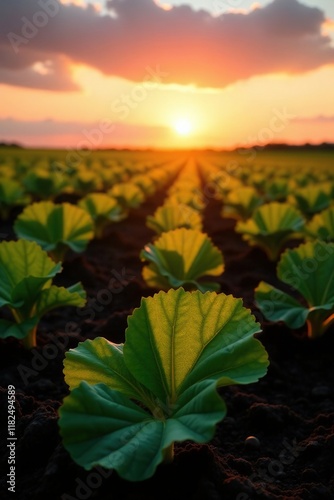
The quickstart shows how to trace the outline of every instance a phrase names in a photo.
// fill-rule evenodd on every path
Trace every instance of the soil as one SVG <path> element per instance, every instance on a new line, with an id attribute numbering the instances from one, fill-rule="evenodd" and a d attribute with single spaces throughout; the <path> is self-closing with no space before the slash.
<path id="1" fill-rule="evenodd" d="M 98 469 L 87 472 L 74 463 L 62 445 L 57 424 L 57 411 L 68 392 L 62 373 L 64 352 L 86 339 L 103 336 L 114 342 L 123 342 L 128 317 L 143 297 L 152 295 L 157 291 L 147 288 L 141 277 L 142 264 L 138 253 L 155 235 L 145 225 L 145 220 L 162 202 L 165 192 L 159 192 L 123 221 L 109 227 L 103 240 L 91 242 L 83 255 L 68 254 L 55 284 L 69 285 L 81 280 L 90 298 L 88 305 L 80 312 L 73 308 L 58 309 L 43 318 L 38 330 L 38 347 L 30 352 L 23 349 L 15 339 L 0 340 L 1 456 L 0 499 L 37 500 L 95 499 L 102 500 L 238 500 L 261 499 L 325 500 L 334 499 L 334 332 L 332 327 L 320 340 L 311 341 L 304 337 L 304 329 L 291 331 L 282 325 L 268 323 L 254 306 L 254 287 L 263 279 L 275 284 L 275 267 L 261 250 L 249 247 L 234 230 L 235 220 L 220 218 L 221 204 L 212 199 L 208 200 L 204 214 L 205 230 L 224 254 L 225 272 L 218 279 L 222 292 L 243 298 L 245 306 L 250 308 L 262 325 L 262 333 L 257 335 L 269 353 L 270 363 L 267 375 L 255 384 L 229 387 L 219 390 L 228 407 L 227 417 L 217 426 L 214 439 L 207 444 L 199 445 L 189 442 L 176 443 L 174 463 L 167 465 L 160 465 L 152 479 L 134 483 L 123 480 L 113 471 Z M 8 492 L 7 436 L 7 385 L 14 385 L 16 390 L 16 493 Z M 14 239 L 12 228 L 15 212 L 10 221 L 0 226 L 7 239 Z"/>

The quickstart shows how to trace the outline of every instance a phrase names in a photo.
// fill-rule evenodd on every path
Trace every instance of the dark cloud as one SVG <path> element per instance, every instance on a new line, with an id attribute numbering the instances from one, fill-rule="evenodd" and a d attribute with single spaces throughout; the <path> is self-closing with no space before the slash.
<path id="1" fill-rule="evenodd" d="M 206 11 L 194 11 L 188 6 L 175 7 L 168 11 L 161 9 L 151 0 L 108 0 L 107 5 L 114 15 L 102 15 L 92 6 L 60 5 L 57 0 L 12 0 L 2 3 L 0 21 L 0 81 L 14 85 L 61 90 L 75 90 L 67 64 L 68 61 L 85 64 L 98 69 L 105 74 L 118 76 L 140 82 L 146 74 L 146 68 L 158 66 L 169 75 L 164 77 L 164 83 L 195 84 L 202 86 L 218 88 L 249 77 L 276 72 L 303 73 L 329 63 L 334 63 L 334 51 L 329 37 L 324 36 L 321 31 L 325 18 L 322 10 L 305 6 L 296 0 L 275 0 L 267 6 L 247 13 L 226 13 L 214 18 Z M 51 61 L 54 68 L 53 76 L 39 73 L 33 69 L 33 63 Z"/>
<path id="2" fill-rule="evenodd" d="M 0 82 L 11 85 L 22 86 L 26 88 L 41 89 L 47 89 L 53 91 L 73 91 L 81 89 L 76 83 L 72 81 L 70 69 L 68 62 L 64 57 L 55 55 L 48 59 L 44 52 L 26 50 L 26 57 L 20 60 L 17 65 L 13 65 L 13 59 L 7 63 L 7 57 L 4 57 L 4 63 L 0 65 Z M 0 62 L 2 60 L 0 52 Z M 5 56 L 9 55 L 5 52 Z"/>

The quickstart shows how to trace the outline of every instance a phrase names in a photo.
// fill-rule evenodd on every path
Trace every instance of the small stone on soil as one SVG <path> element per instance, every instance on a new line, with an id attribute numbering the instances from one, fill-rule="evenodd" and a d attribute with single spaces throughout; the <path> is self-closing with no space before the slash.
<path id="1" fill-rule="evenodd" d="M 260 447 L 260 442 L 258 438 L 254 436 L 248 436 L 245 440 L 245 445 L 250 448 L 257 449 L 261 448 Z"/>

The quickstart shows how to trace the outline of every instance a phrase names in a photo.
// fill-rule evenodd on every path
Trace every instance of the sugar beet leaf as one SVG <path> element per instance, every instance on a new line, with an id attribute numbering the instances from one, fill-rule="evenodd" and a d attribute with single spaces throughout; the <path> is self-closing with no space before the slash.
<path id="1" fill-rule="evenodd" d="M 94 235 L 94 224 L 92 219 L 88 213 L 81 208 L 68 203 L 57 204 L 47 201 L 43 201 L 27 206 L 14 222 L 14 229 L 17 237 L 37 242 L 55 261 L 62 261 L 69 249 L 78 253 L 83 252 Z"/>
<path id="2" fill-rule="evenodd" d="M 5 307 L 9 309 L 13 319 L 0 319 L 0 338 L 15 337 L 22 340 L 24 346 L 30 348 L 36 346 L 36 330 L 41 317 L 48 312 L 58 307 L 65 306 L 72 306 L 83 307 L 86 295 L 80 283 L 68 288 L 52 285 L 52 280 L 61 270 L 61 264 L 53 261 L 41 247 L 34 242 L 23 240 L 18 241 L 2 242 L 0 246 L 0 307 Z"/>
<path id="3" fill-rule="evenodd" d="M 83 342 L 66 354 L 64 374 L 71 393 L 66 396 L 60 409 L 59 426 L 64 445 L 76 462 L 88 470 L 98 465 L 116 470 L 122 478 L 132 481 L 145 480 L 153 475 L 158 464 L 173 460 L 174 441 L 190 440 L 201 443 L 209 441 L 214 436 L 216 424 L 226 416 L 226 406 L 216 388 L 233 384 L 246 384 L 255 382 L 266 373 L 268 362 L 267 354 L 263 346 L 254 336 L 260 329 L 250 311 L 243 307 L 241 299 L 212 292 L 187 292 L 180 288 L 157 293 L 152 297 L 142 298 L 141 305 L 128 319 L 125 344 L 114 344 L 103 338 Z"/>
<path id="4" fill-rule="evenodd" d="M 212 242 L 208 236 L 200 231 L 182 228 L 163 233 L 153 244 L 149 244 L 145 246 L 140 255 L 143 261 L 147 261 L 150 263 L 143 268 L 143 277 L 148 286 L 155 288 L 166 290 L 170 288 L 177 288 L 181 286 L 188 290 L 193 290 L 198 289 L 203 292 L 208 291 L 219 291 L 219 284 L 212 281 L 203 281 L 209 276 L 219 276 L 224 271 L 224 265 L 223 256 L 220 250 L 214 246 Z"/>
<path id="5" fill-rule="evenodd" d="M 282 291 L 263 281 L 258 286 L 255 291 L 255 298 L 257 305 L 268 320 L 273 321 L 281 321 L 285 323 L 292 329 L 301 328 L 306 322 L 307 326 L 308 337 L 313 339 L 322 335 L 334 321 L 334 244 L 318 240 L 301 245 L 295 249 L 285 251 L 282 255 L 277 267 L 277 274 L 279 279 L 297 291 L 304 300 L 305 304 L 293 296 Z"/>

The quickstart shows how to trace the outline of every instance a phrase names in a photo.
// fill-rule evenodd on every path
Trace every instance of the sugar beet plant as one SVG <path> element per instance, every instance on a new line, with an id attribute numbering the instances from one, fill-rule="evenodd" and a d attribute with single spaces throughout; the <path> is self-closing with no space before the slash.
<path id="1" fill-rule="evenodd" d="M 180 228 L 202 230 L 202 219 L 199 213 L 188 205 L 178 204 L 173 205 L 166 204 L 157 209 L 153 216 L 148 216 L 146 222 L 147 227 L 155 231 L 159 235 L 165 232 Z"/>
<path id="2" fill-rule="evenodd" d="M 325 183 L 318 185 L 308 185 L 294 192 L 294 193 L 291 197 L 291 201 L 296 204 L 299 209 L 306 217 L 310 217 L 317 213 L 318 213 L 325 209 L 330 205 L 331 201 L 330 193 L 331 185 L 330 183 Z"/>
<path id="3" fill-rule="evenodd" d="M 266 374 L 269 359 L 263 346 L 254 336 L 260 329 L 250 311 L 243 307 L 241 299 L 212 292 L 187 292 L 180 288 L 142 299 L 141 304 L 128 319 L 125 344 L 114 344 L 103 338 L 88 340 L 68 351 L 64 364 L 65 379 L 70 388 L 70 394 L 66 396 L 60 409 L 59 426 L 64 445 L 74 460 L 87 470 L 97 466 L 115 469 L 121 477 L 131 481 L 140 481 L 151 477 L 161 462 L 170 462 L 173 458 L 174 442 L 188 440 L 203 443 L 213 438 L 216 424 L 225 417 L 227 408 L 217 389 L 232 384 L 246 384 L 255 382 Z"/>
<path id="4" fill-rule="evenodd" d="M 69 249 L 78 253 L 83 252 L 94 235 L 94 225 L 93 220 L 89 214 L 83 209 L 68 203 L 56 204 L 52 202 L 44 201 L 32 204 L 25 208 L 15 221 L 14 228 L 16 235 L 20 238 L 37 242 L 55 261 L 63 261 L 65 256 Z"/>
<path id="5" fill-rule="evenodd" d="M 315 215 L 308 223 L 305 227 L 304 233 L 307 240 L 313 240 L 318 239 L 329 242 L 330 241 L 334 242 L 334 207 L 332 206 Z"/>
<path id="6" fill-rule="evenodd" d="M 297 209 L 287 203 L 272 202 L 261 206 L 256 209 L 251 218 L 244 222 L 240 220 L 236 226 L 236 231 L 242 234 L 243 238 L 252 246 L 260 247 L 267 255 L 269 260 L 273 261 L 277 260 L 284 244 L 290 239 L 295 236 L 299 236 L 298 232 L 303 228 L 305 222 L 304 219 Z"/>
<path id="7" fill-rule="evenodd" d="M 68 185 L 68 181 L 65 175 L 60 175 L 56 172 L 52 172 L 48 165 L 46 165 L 41 168 L 37 168 L 34 170 L 28 172 L 24 177 L 22 181 L 27 192 L 38 199 L 45 199 L 49 200 L 54 199 L 65 190 Z"/>
<path id="8" fill-rule="evenodd" d="M 159 289 L 167 290 L 170 288 L 177 288 L 181 286 L 188 290 L 213 291 L 219 291 L 219 284 L 212 281 L 207 281 L 206 277 L 211 276 L 218 276 L 223 273 L 224 267 L 223 256 L 219 249 L 215 247 L 209 237 L 200 231 L 182 228 L 165 232 L 156 240 L 154 244 L 147 244 L 140 254 L 142 260 L 150 263 L 143 268 L 143 277 L 148 286 Z"/>
<path id="9" fill-rule="evenodd" d="M 231 191 L 227 194 L 221 214 L 224 217 L 232 217 L 237 219 L 246 220 L 251 217 L 253 213 L 256 208 L 263 204 L 263 199 L 259 195 L 256 190 L 256 189 L 250 186 L 243 186 Z"/>
<path id="10" fill-rule="evenodd" d="M 317 240 L 302 245 L 292 250 L 286 250 L 282 255 L 277 267 L 277 274 L 279 279 L 299 293 L 305 304 L 293 296 L 282 291 L 263 281 L 259 285 L 255 291 L 255 298 L 257 305 L 268 320 L 273 321 L 282 321 L 293 329 L 301 328 L 306 322 L 308 337 L 313 339 L 322 335 L 334 321 L 334 244 Z"/>
<path id="11" fill-rule="evenodd" d="M 130 182 L 125 182 L 116 184 L 108 191 L 108 195 L 117 200 L 117 201 L 122 208 L 124 212 L 128 212 L 130 209 L 137 208 L 144 202 L 145 197 L 143 192 L 141 188 L 134 184 Z"/>
<path id="12" fill-rule="evenodd" d="M 125 218 L 127 214 L 123 210 L 122 208 L 115 199 L 103 193 L 90 193 L 79 201 L 78 205 L 86 211 L 92 218 L 94 222 L 94 234 L 97 239 L 102 238 L 106 228 L 110 223 L 117 222 Z"/>
<path id="13" fill-rule="evenodd" d="M 36 346 L 36 332 L 38 324 L 42 316 L 53 309 L 63 306 L 71 306 L 82 307 L 85 303 L 85 292 L 79 282 L 69 288 L 59 287 L 52 284 L 52 278 L 61 271 L 61 264 L 53 261 L 41 247 L 34 242 L 23 240 L 4 242 L 0 243 L 0 307 L 5 307 L 10 310 L 12 319 L 0 319 L 0 338 L 15 337 L 21 340 L 26 349 Z"/>
<path id="14" fill-rule="evenodd" d="M 27 205 L 31 201 L 30 196 L 25 193 L 24 189 L 18 181 L 9 178 L 5 178 L 0 180 L 0 218 L 4 220 L 8 219 L 11 211 L 14 207 L 23 206 Z"/>

